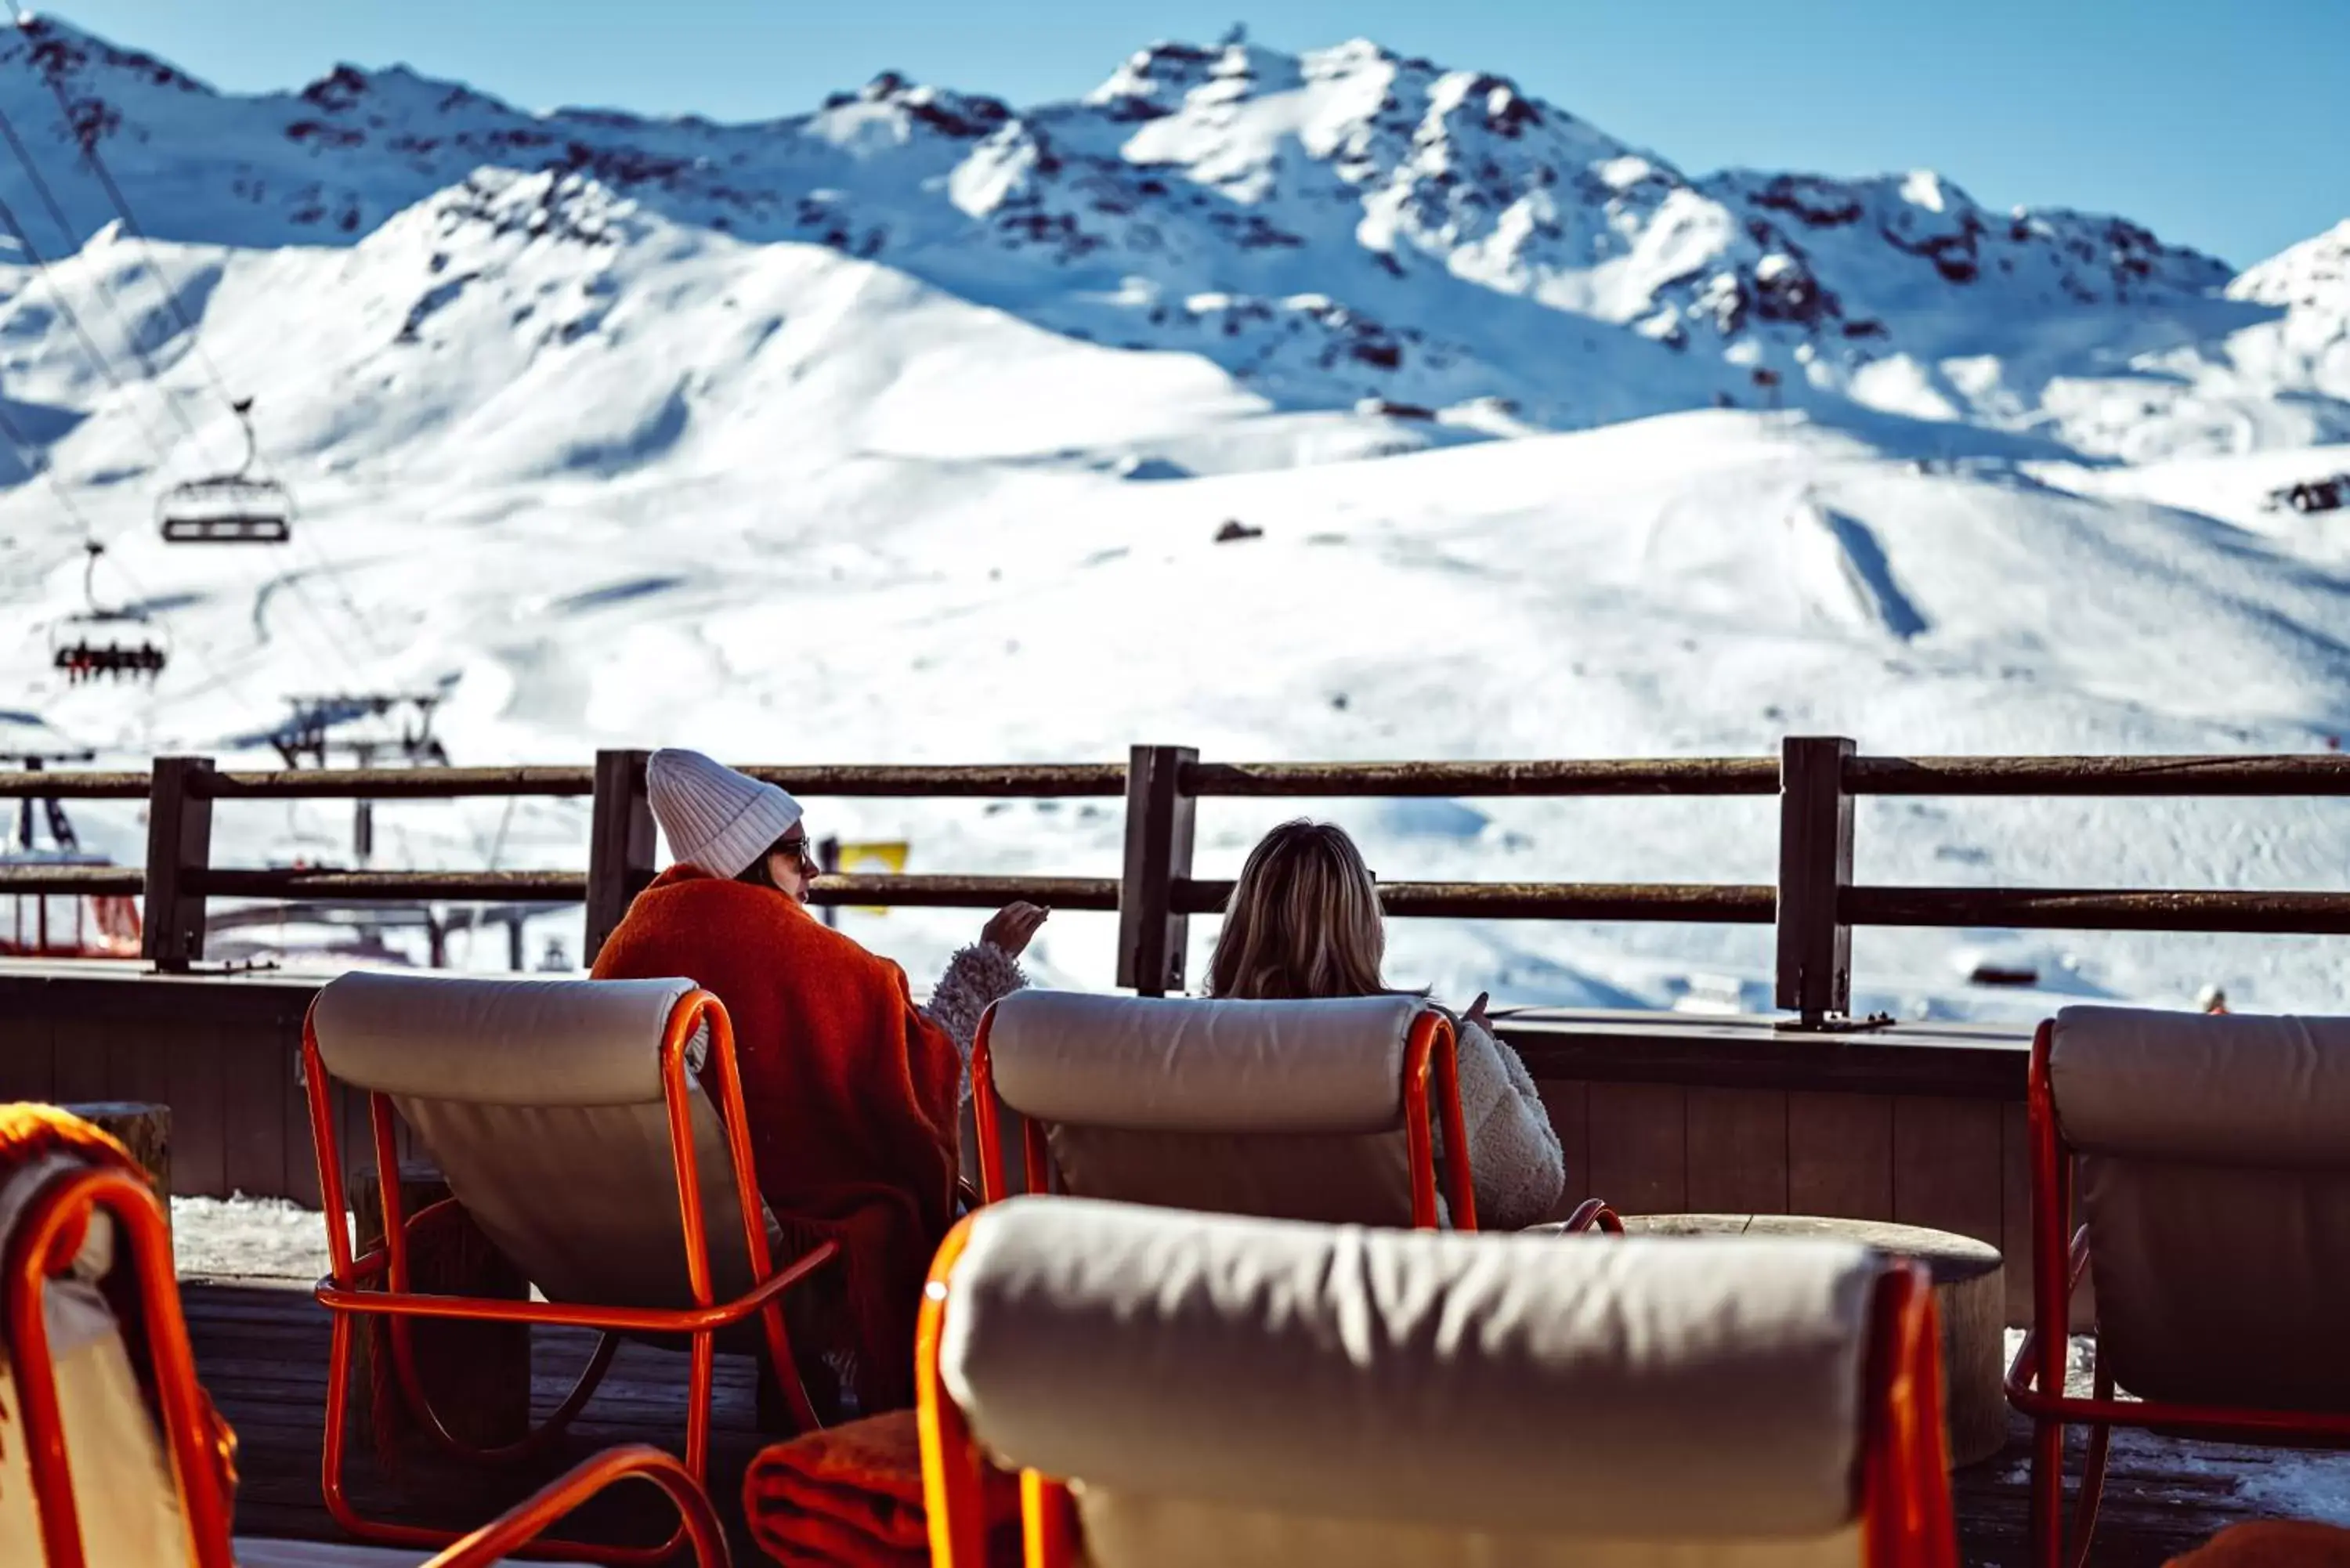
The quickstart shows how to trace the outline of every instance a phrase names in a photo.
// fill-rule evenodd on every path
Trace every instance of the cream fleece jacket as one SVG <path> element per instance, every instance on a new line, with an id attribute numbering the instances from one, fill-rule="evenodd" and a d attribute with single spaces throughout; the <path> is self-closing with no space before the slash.
<path id="1" fill-rule="evenodd" d="M 954 952 L 923 1010 L 951 1036 L 963 1065 L 960 1097 L 967 1099 L 971 1092 L 969 1066 L 978 1023 L 990 1004 L 1026 986 L 1026 978 L 1016 960 L 991 942 L 982 941 Z"/>
<path id="2" fill-rule="evenodd" d="M 1456 1019 L 1458 1075 L 1480 1230 L 1518 1230 L 1548 1219 L 1565 1190 L 1565 1174 L 1562 1145 L 1531 1075 L 1517 1053 L 1482 1026 Z M 1440 1127 L 1437 1147 L 1440 1158 L 1442 1147 Z"/>

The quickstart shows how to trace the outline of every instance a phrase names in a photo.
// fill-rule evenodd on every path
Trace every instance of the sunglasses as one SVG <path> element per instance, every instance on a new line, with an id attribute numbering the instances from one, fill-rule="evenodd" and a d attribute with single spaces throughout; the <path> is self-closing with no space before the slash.
<path id="1" fill-rule="evenodd" d="M 821 863 L 816 859 L 809 840 L 804 836 L 786 837 L 777 842 L 771 852 L 794 856 L 802 866 L 813 871 L 822 871 Z"/>

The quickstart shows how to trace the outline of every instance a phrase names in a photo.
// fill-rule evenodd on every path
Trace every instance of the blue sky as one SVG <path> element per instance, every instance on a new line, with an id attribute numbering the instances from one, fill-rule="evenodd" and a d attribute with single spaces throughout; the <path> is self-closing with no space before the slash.
<path id="1" fill-rule="evenodd" d="M 1211 40 L 1239 20 L 1263 43 L 1298 49 L 1367 35 L 1401 51 L 1512 76 L 1529 91 L 1697 172 L 1731 164 L 1850 174 L 1931 166 L 1993 207 L 2024 203 L 2116 212 L 2244 265 L 2350 215 L 2350 0 L 72 0 L 48 9 L 95 31 L 161 55 L 226 89 L 298 86 L 341 60 L 373 66 L 403 61 L 536 109 L 576 102 L 741 119 L 797 111 L 884 68 L 1020 102 L 1077 95 L 1106 76 L 1123 55 L 1158 36 Z"/>

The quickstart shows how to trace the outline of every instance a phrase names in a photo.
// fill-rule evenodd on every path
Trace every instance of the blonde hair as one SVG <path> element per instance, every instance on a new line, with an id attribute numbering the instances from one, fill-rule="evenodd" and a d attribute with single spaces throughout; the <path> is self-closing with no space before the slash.
<path id="1" fill-rule="evenodd" d="M 1252 849 L 1233 889 L 1210 967 L 1208 992 L 1217 997 L 1263 1000 L 1359 996 L 1383 994 L 1384 933 L 1376 881 L 1351 838 L 1337 826 L 1300 819 L 1275 827 Z"/>

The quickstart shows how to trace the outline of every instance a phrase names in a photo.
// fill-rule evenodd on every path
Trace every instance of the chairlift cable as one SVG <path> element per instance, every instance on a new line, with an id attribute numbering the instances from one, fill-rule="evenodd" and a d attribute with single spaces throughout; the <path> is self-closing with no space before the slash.
<path id="1" fill-rule="evenodd" d="M 151 271 L 162 282 L 166 305 L 189 339 L 192 353 L 224 400 L 233 405 L 236 400 L 229 394 L 224 379 L 204 348 L 199 331 L 181 303 L 168 275 L 156 261 L 147 237 L 98 150 L 96 136 L 85 140 L 75 122 L 72 106 L 57 76 L 35 65 L 35 72 L 46 81 L 58 107 L 62 123 L 109 199 L 126 232 L 137 242 Z M 18 29 L 29 32 L 38 26 L 21 0 L 8 0 Z"/>
<path id="2" fill-rule="evenodd" d="M 224 689 L 248 711 L 258 713 L 265 711 L 234 677 L 211 660 L 206 644 L 183 637 L 166 612 L 144 607 L 153 597 L 120 557 L 109 556 L 109 566 L 139 598 L 143 614 L 151 615 L 169 637 L 172 652 L 182 658 L 191 658 L 212 676 L 209 684 L 196 688 L 197 692 L 216 685 Z M 99 543 L 96 527 L 59 480 L 45 457 L 0 406 L 0 440 L 5 440 L 28 473 L 36 474 L 47 485 L 60 508 L 82 533 L 85 550 Z M 89 597 L 88 581 L 85 577 L 85 597 Z"/>
<path id="3" fill-rule="evenodd" d="M 97 541 L 96 530 L 56 476 L 46 458 L 5 412 L 5 404 L 0 404 L 0 438 L 5 438 L 28 475 L 37 475 L 47 483 L 61 508 L 80 530 L 86 544 Z"/>
<path id="4" fill-rule="evenodd" d="M 185 336 L 190 355 L 222 401 L 239 418 L 248 444 L 245 461 L 236 472 L 239 478 L 251 476 L 256 488 L 277 493 L 277 506 L 286 505 L 284 487 L 270 477 L 268 466 L 261 462 L 248 415 L 251 400 L 233 395 L 167 272 L 160 263 L 148 236 L 100 153 L 96 134 L 84 136 L 59 76 L 36 65 L 36 72 L 45 79 L 57 106 L 62 129 L 72 140 L 151 275 L 161 283 L 165 304 Z M 10 9 L 20 31 L 37 36 L 39 25 L 18 0 L 10 0 Z M 277 513 L 273 538 L 264 536 L 263 542 L 286 542 L 288 514 Z M 176 400 L 167 399 L 192 439 L 194 427 Z M 23 158 L 37 186 L 46 188 L 26 151 Z M 175 538 L 168 516 L 163 524 L 167 542 Z M 142 351 L 141 363 L 148 366 L 151 380 L 157 379 Z M 11 133 L 7 139 L 21 148 L 21 139 Z M 201 532 L 196 538 L 213 537 Z"/>
<path id="5" fill-rule="evenodd" d="M 166 306 L 187 337 L 192 354 L 217 394 L 244 421 L 249 452 L 248 468 L 256 465 L 257 450 L 247 414 L 204 347 L 201 332 L 182 305 L 169 275 L 157 259 L 147 234 L 100 153 L 95 136 L 85 140 L 76 124 L 72 106 L 60 81 L 53 73 L 35 67 L 47 82 L 57 105 L 63 127 L 76 143 L 88 169 L 104 192 L 124 230 L 138 245 L 148 268 L 161 285 Z M 321 557 L 319 562 L 372 648 L 375 644 L 373 628 L 344 587 L 334 563 Z M 298 577 L 288 577 L 297 597 L 326 631 L 328 646 L 356 675 L 357 668 L 307 597 Z M 9 0 L 10 9 L 20 30 L 31 30 L 34 21 L 20 0 Z M 36 254 L 11 216 L 8 225 L 30 254 Z M 102 367 L 103 359 L 76 322 L 76 330 Z M 71 317 L 60 291 L 51 289 Z M 259 464 L 265 476 L 268 465 Z M 17 141 L 12 130 L 7 140 Z M 174 411 L 185 417 L 174 402 Z M 34 174 L 36 188 L 42 183 Z"/>
<path id="6" fill-rule="evenodd" d="M 270 468 L 259 459 L 258 446 L 244 400 L 234 397 L 203 344 L 201 332 L 183 306 L 169 275 L 161 266 L 125 194 L 107 166 L 94 138 L 84 140 L 75 123 L 72 106 L 56 75 L 39 69 L 57 104 L 63 128 L 73 140 L 127 234 L 138 244 L 141 257 L 160 284 L 168 308 L 186 336 L 191 352 L 219 398 L 239 416 L 247 452 L 240 473 L 258 469 L 266 477 Z M 299 540 L 296 546 L 307 543 L 316 564 L 326 573 L 343 606 L 379 658 L 383 653 L 373 627 L 343 582 L 338 567 L 312 541 Z M 0 113 L 0 133 L 16 151 L 62 233 L 70 238 L 73 230 L 12 124 Z M 193 441 L 197 434 L 184 410 L 164 394 L 151 361 L 126 334 L 144 369 Z M 11 10 L 21 30 L 32 20 L 19 0 L 10 0 Z M 327 628 L 329 645 L 357 674 L 356 667 Z M 315 617 L 324 622 L 296 581 L 296 590 Z"/>
<path id="7" fill-rule="evenodd" d="M 50 296 L 94 368 L 112 390 L 124 395 L 124 404 L 150 448 L 157 453 L 160 465 L 167 448 L 129 395 L 125 386 L 85 327 L 63 289 L 57 286 L 46 259 L 25 229 L 13 208 L 4 200 L 0 200 L 0 223 L 31 263 L 36 278 L 48 282 Z"/>
<path id="8" fill-rule="evenodd" d="M 83 156 L 104 190 L 128 234 L 134 238 L 150 270 L 162 285 L 163 295 L 214 391 L 239 416 L 246 452 L 237 472 L 270 471 L 260 459 L 257 441 L 244 400 L 234 397 L 203 348 L 200 331 L 180 305 L 178 295 L 159 263 L 126 198 L 93 144 L 82 146 Z M 326 573 L 343 607 L 358 625 L 371 650 L 380 658 L 382 651 L 373 628 L 342 580 L 338 568 L 312 539 L 296 536 L 296 550 L 307 545 L 315 564 Z M 74 230 L 5 112 L 0 112 L 0 135 L 15 151 L 59 229 L 70 240 Z M 193 442 L 200 440 L 184 410 L 165 392 L 153 362 L 126 331 L 125 337 L 148 377 Z M 48 78 L 69 134 L 75 134 L 69 105 L 54 76 Z M 114 308 L 110 293 L 94 277 L 110 313 Z M 22 5 L 14 5 L 20 26 L 26 18 Z"/>
<path id="9" fill-rule="evenodd" d="M 207 653 L 210 644 L 184 638 L 166 611 L 152 608 L 146 613 L 152 614 L 172 638 L 174 651 L 192 654 L 208 674 L 211 680 L 182 693 L 182 697 L 198 695 L 215 687 L 225 689 L 244 709 L 255 715 L 266 716 L 271 710 L 255 700 L 249 691 L 222 664 L 214 664 Z M 154 597 L 132 571 L 118 557 L 110 557 L 110 566 L 138 597 L 143 607 L 154 602 Z"/>
<path id="10" fill-rule="evenodd" d="M 98 298 L 158 397 L 170 410 L 191 442 L 200 441 L 195 426 L 186 412 L 163 385 L 156 365 L 129 327 L 109 286 L 97 268 L 89 268 L 89 278 Z M 4 109 L 0 110 L 0 140 L 5 140 L 30 181 L 36 194 L 68 250 L 77 250 L 76 232 L 48 182 Z"/>

